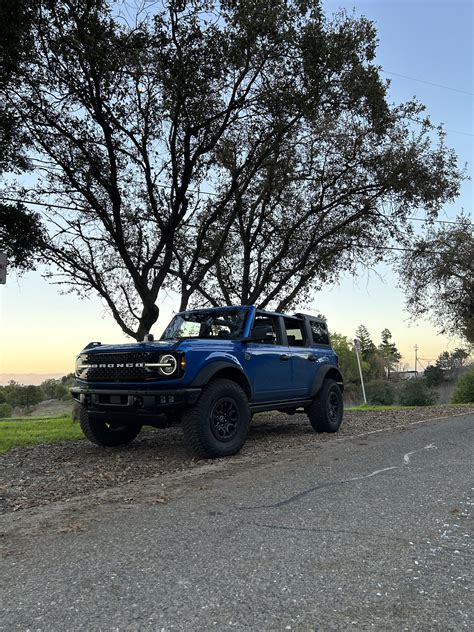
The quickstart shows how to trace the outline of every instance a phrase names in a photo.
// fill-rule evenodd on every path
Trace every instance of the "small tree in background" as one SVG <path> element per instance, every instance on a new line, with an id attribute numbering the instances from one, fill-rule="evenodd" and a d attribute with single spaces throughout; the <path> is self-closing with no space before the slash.
<path id="1" fill-rule="evenodd" d="M 382 405 L 392 405 L 395 400 L 395 391 L 393 385 L 386 380 L 375 380 L 377 381 L 368 382 L 365 387 L 367 400 L 369 404 Z"/>
<path id="2" fill-rule="evenodd" d="M 360 377 L 355 350 L 352 341 L 350 341 L 348 337 L 335 333 L 331 333 L 331 344 L 339 359 L 339 365 L 344 378 L 344 381 L 349 383 L 360 384 Z M 362 361 L 361 366 L 363 371 L 368 368 L 366 363 Z"/>
<path id="3" fill-rule="evenodd" d="M 388 329 L 384 329 L 381 334 L 382 340 L 378 348 L 379 351 L 383 360 L 385 370 L 387 379 L 390 379 L 390 375 L 396 365 L 400 362 L 401 356 L 395 344 L 391 341 L 392 335 Z"/>
<path id="4" fill-rule="evenodd" d="M 463 336 L 469 343 L 474 343 L 474 237 L 471 219 L 462 215 L 457 218 L 455 224 L 439 229 L 429 227 L 426 235 L 414 241 L 412 249 L 405 253 L 399 264 L 400 279 L 407 296 L 407 308 L 416 319 L 426 314 L 435 324 L 441 333 Z"/>
<path id="5" fill-rule="evenodd" d="M 10 418 L 12 414 L 12 408 L 10 404 L 6 402 L 2 402 L 4 403 L 0 403 L 0 418 Z"/>
<path id="6" fill-rule="evenodd" d="M 431 365 L 426 368 L 423 374 L 424 379 L 425 379 L 428 386 L 431 387 L 437 386 L 443 383 L 445 378 L 444 377 L 444 373 L 443 369 L 436 365 Z"/>
<path id="7" fill-rule="evenodd" d="M 462 348 L 457 348 L 450 352 L 446 351 L 442 352 L 438 357 L 436 361 L 435 367 L 443 373 L 444 378 L 451 381 L 456 378 L 459 374 L 466 361 L 470 356 L 470 352 Z"/>
<path id="8" fill-rule="evenodd" d="M 356 338 L 360 340 L 361 346 L 361 351 L 363 359 L 367 361 L 369 359 L 370 355 L 374 354 L 377 350 L 376 346 L 373 342 L 371 338 L 370 334 L 367 328 L 361 323 L 356 330 Z"/>
<path id="9" fill-rule="evenodd" d="M 367 328 L 361 324 L 356 330 L 356 337 L 361 341 L 361 345 L 363 364 L 362 368 L 364 377 L 368 381 L 375 381 L 385 377 L 384 361 L 379 351 L 373 342 Z"/>
<path id="10" fill-rule="evenodd" d="M 456 386 L 452 399 L 452 403 L 474 403 L 474 366 L 470 370 L 460 377 Z"/>
<path id="11" fill-rule="evenodd" d="M 420 378 L 421 379 L 410 379 L 403 382 L 400 390 L 399 401 L 402 406 L 425 406 L 434 404 L 437 400 L 438 396 L 436 392 L 432 391 L 424 379 Z"/>

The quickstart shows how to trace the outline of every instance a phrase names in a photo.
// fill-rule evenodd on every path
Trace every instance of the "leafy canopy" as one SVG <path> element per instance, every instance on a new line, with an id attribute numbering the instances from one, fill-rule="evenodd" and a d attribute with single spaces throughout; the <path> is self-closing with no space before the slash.
<path id="1" fill-rule="evenodd" d="M 425 235 L 414 242 L 413 249 L 403 256 L 399 264 L 401 284 L 406 293 L 408 310 L 416 318 L 427 315 L 437 326 L 441 333 L 464 337 L 467 342 L 474 343 L 474 237 L 473 228 L 470 218 L 460 215 L 454 224 L 438 229 L 429 227 Z"/>
<path id="2" fill-rule="evenodd" d="M 158 318 L 157 298 L 169 290 L 180 292 L 182 309 L 190 303 L 249 303 L 287 309 L 309 297 L 312 291 L 360 263 L 370 264 L 384 257 L 383 244 L 407 229 L 407 217 L 417 207 L 434 217 L 443 203 L 456 197 L 460 178 L 454 154 L 444 146 L 442 135 L 433 145 L 429 134 L 434 130 L 416 101 L 394 106 L 387 101 L 386 85 L 374 63 L 377 35 L 371 21 L 340 13 L 330 20 L 324 16 L 319 0 L 164 0 L 160 3 L 128 5 L 127 13 L 105 0 L 42 0 L 36 3 L 31 29 L 31 53 L 19 66 L 18 79 L 4 91 L 5 103 L 29 141 L 28 153 L 35 165 L 36 184 L 29 195 L 48 206 L 45 213 L 49 234 L 41 251 L 54 281 L 85 296 L 92 291 L 101 297 L 124 332 L 140 340 Z"/>

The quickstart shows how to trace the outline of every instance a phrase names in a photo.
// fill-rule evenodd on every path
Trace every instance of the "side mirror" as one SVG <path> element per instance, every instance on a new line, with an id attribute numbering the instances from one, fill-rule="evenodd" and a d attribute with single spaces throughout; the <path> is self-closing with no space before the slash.
<path id="1" fill-rule="evenodd" d="M 274 342 L 274 333 L 272 327 L 268 325 L 258 325 L 253 328 L 247 341 L 251 342 Z"/>

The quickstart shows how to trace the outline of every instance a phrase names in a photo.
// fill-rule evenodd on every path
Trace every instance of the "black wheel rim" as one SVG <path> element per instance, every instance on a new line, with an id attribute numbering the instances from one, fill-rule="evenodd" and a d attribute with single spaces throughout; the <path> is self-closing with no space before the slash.
<path id="1" fill-rule="evenodd" d="M 328 414 L 331 421 L 337 421 L 339 413 L 340 405 L 339 398 L 336 392 L 330 391 L 328 398 Z"/>
<path id="2" fill-rule="evenodd" d="M 215 438 L 222 442 L 227 442 L 232 440 L 238 433 L 240 422 L 240 415 L 239 410 L 235 402 L 232 398 L 221 398 L 213 406 L 210 417 L 211 429 Z"/>
<path id="3" fill-rule="evenodd" d="M 126 426 L 122 424 L 113 423 L 109 422 L 103 422 L 106 429 L 111 432 L 120 432 L 126 429 Z"/>

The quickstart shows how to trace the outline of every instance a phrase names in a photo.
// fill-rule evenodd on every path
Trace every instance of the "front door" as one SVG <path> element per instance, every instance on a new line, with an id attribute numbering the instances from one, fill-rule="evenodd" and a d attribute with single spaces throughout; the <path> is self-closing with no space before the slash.
<path id="1" fill-rule="evenodd" d="M 257 312 L 252 327 L 264 325 L 271 326 L 273 331 L 273 340 L 247 343 L 244 353 L 245 370 L 253 386 L 254 394 L 253 401 L 261 403 L 278 401 L 292 398 L 291 381 L 291 361 L 288 346 L 282 344 L 281 330 L 278 317 L 270 314 Z"/>

